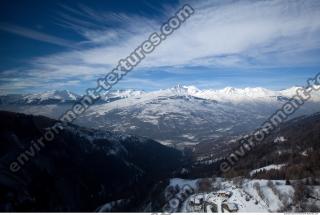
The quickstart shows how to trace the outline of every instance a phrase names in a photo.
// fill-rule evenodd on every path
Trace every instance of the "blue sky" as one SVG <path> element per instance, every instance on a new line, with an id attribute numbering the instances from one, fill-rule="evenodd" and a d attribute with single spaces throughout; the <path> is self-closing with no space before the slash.
<path id="1" fill-rule="evenodd" d="M 30 92 L 60 89 L 68 89 L 82 94 L 86 88 L 95 86 L 95 80 L 109 73 L 118 60 L 127 56 L 154 31 L 158 31 L 162 23 L 175 13 L 183 4 L 189 3 L 197 12 L 115 87 L 120 88 L 136 88 L 150 90 L 172 87 L 177 84 L 194 85 L 200 88 L 223 88 L 227 86 L 240 87 L 264 87 L 272 89 L 281 89 L 296 85 L 304 85 L 306 79 L 320 71 L 320 2 L 316 0 L 300 1 L 284 0 L 256 1 L 212 0 L 190 1 L 161 1 L 141 0 L 133 1 L 127 0 L 55 1 L 46 1 L 34 0 L 28 1 L 4 0 L 0 9 L 0 38 L 1 42 L 0 53 L 1 57 L 0 72 L 0 94 Z"/>

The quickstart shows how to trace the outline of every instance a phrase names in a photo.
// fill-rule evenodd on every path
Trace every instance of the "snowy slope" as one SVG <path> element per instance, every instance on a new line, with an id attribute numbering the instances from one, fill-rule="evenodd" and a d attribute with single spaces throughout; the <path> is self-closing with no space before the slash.
<path id="1" fill-rule="evenodd" d="M 266 117 L 267 112 L 262 110 L 267 109 L 265 106 L 261 108 L 249 107 L 245 105 L 242 107 L 230 104 L 219 103 L 218 101 L 204 99 L 188 95 L 180 89 L 171 89 L 155 92 L 147 93 L 142 96 L 131 97 L 95 106 L 89 109 L 77 122 L 84 125 L 89 124 L 94 126 L 138 135 L 151 137 L 165 144 L 170 144 L 181 143 L 185 145 L 194 145 L 206 139 L 217 138 L 227 134 L 231 136 L 247 131 L 247 129 L 253 129 L 256 124 L 251 122 L 259 122 Z M 274 109 L 274 104 L 270 106 Z"/>
<path id="2" fill-rule="evenodd" d="M 282 210 L 285 206 L 292 203 L 294 194 L 294 188 L 290 185 L 285 185 L 285 181 L 281 180 L 268 181 L 274 185 L 274 191 L 269 187 L 267 180 L 252 180 L 244 179 L 240 185 L 235 183 L 232 179 L 217 178 L 206 191 L 200 191 L 199 182 L 204 179 L 201 178 L 193 180 L 175 178 L 170 180 L 170 182 L 166 189 L 165 196 L 168 190 L 174 190 L 175 195 L 170 198 L 165 197 L 167 201 L 165 205 L 164 209 L 170 209 L 170 202 L 177 201 L 178 205 L 172 210 L 175 212 L 213 212 L 213 207 L 215 207 L 218 212 L 229 212 L 225 209 L 223 209 L 223 205 L 228 205 L 230 209 L 235 209 L 235 211 L 240 213 L 249 212 L 263 213 L 266 212 L 277 212 Z M 190 186 L 194 192 L 185 198 L 181 198 L 181 193 L 186 185 Z M 263 194 L 259 193 L 256 188 L 258 186 Z M 179 192 L 177 192 L 177 187 L 179 187 Z M 277 193 L 273 192 L 277 189 Z"/>
<path id="3" fill-rule="evenodd" d="M 43 93 L 31 94 L 27 95 L 23 97 L 26 101 L 27 103 L 31 103 L 34 101 L 38 101 L 42 102 L 51 99 L 55 99 L 63 101 L 75 101 L 79 97 L 78 95 L 67 90 L 61 90 L 63 91 L 57 90 L 53 90 L 55 91 L 48 91 Z"/>
<path id="4" fill-rule="evenodd" d="M 90 124 L 96 127 L 129 133 L 137 135 L 150 137 L 159 141 L 164 144 L 194 145 L 207 140 L 215 139 L 227 136 L 231 139 L 255 128 L 261 123 L 278 108 L 282 106 L 295 92 L 295 88 L 283 91 L 273 91 L 261 88 L 247 88 L 243 89 L 227 88 L 220 90 L 200 90 L 193 86 L 184 86 L 178 85 L 172 88 L 150 92 L 146 92 L 133 96 L 107 103 L 95 106 L 88 110 L 77 122 L 82 125 Z M 320 110 L 318 103 L 311 103 L 305 105 L 297 115 L 312 113 Z"/>
<path id="5" fill-rule="evenodd" d="M 110 130 L 148 137 L 157 140 L 166 145 L 173 145 L 190 146 L 206 141 L 216 140 L 223 137 L 227 137 L 231 140 L 256 128 L 269 116 L 295 94 L 297 87 L 279 91 L 274 91 L 262 88 L 245 88 L 241 89 L 229 87 L 219 90 L 201 90 L 194 86 L 184 86 L 178 85 L 171 88 L 149 92 L 131 89 L 127 90 L 115 90 L 108 93 L 95 105 L 89 108 L 75 123 L 84 126 Z M 10 96 L 12 103 L 7 103 L 8 97 L 0 97 L 0 110 L 11 110 L 31 114 L 38 114 L 56 118 L 60 116 L 78 97 L 78 96 L 68 91 L 54 91 L 39 94 L 25 95 L 20 100 L 18 95 Z M 309 114 L 320 111 L 320 92 L 313 94 L 313 100 L 304 105 L 301 110 L 297 112 L 296 116 L 303 114 Z"/>
<path id="6" fill-rule="evenodd" d="M 48 91 L 41 93 L 30 94 L 14 95 L 6 95 L 0 96 L 0 100 L 1 102 L 0 104 L 4 104 L 23 105 L 42 105 L 68 103 L 75 102 L 78 98 L 79 100 L 80 96 L 67 90 L 54 90 L 52 91 Z"/>
<path id="7" fill-rule="evenodd" d="M 146 93 L 145 92 L 145 91 L 133 89 L 126 89 L 122 90 L 112 90 L 104 94 L 101 98 L 104 101 L 112 101 L 120 99 L 128 98 L 130 97 L 141 96 Z"/>

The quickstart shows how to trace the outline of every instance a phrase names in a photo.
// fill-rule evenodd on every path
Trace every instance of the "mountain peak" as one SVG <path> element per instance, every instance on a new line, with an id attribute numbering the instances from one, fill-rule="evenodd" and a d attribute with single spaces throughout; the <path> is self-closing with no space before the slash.
<path id="1" fill-rule="evenodd" d="M 226 87 L 221 91 L 227 94 L 232 94 L 236 92 L 236 89 L 233 87 Z"/>
<path id="2" fill-rule="evenodd" d="M 198 88 L 192 85 L 188 86 L 179 84 L 170 89 L 175 93 L 181 94 L 185 94 L 192 95 L 200 91 Z"/>
<path id="3" fill-rule="evenodd" d="M 47 91 L 42 93 L 30 94 L 25 95 L 23 98 L 26 102 L 27 103 L 32 104 L 30 103 L 40 102 L 44 102 L 52 100 L 59 100 L 63 102 L 66 101 L 76 101 L 80 96 L 67 90 L 50 90 L 52 91 Z"/>

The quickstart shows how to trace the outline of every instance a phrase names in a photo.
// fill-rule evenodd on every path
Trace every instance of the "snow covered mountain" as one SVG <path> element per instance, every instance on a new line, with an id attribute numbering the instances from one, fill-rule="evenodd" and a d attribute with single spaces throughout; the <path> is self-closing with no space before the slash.
<path id="1" fill-rule="evenodd" d="M 241 89 L 228 87 L 220 90 L 201 90 L 193 86 L 184 86 L 178 85 L 171 88 L 149 92 L 137 90 L 119 90 L 111 91 L 102 98 L 100 102 L 90 108 L 74 122 L 80 125 L 149 137 L 167 145 L 188 146 L 210 141 L 214 141 L 223 138 L 233 139 L 256 128 L 271 114 L 293 96 L 299 88 L 295 87 L 279 91 L 274 91 L 262 88 L 247 88 Z M 67 91 L 63 93 L 46 93 L 20 96 L 16 95 L 10 96 L 11 100 L 6 97 L 0 97 L 1 104 L 0 109 L 47 116 L 57 118 L 79 97 Z M 295 115 L 309 114 L 320 111 L 320 92 L 312 93 L 312 99 Z"/>
<path id="2" fill-rule="evenodd" d="M 261 88 L 247 88 L 243 89 L 227 88 L 220 90 L 200 90 L 193 86 L 183 86 L 179 85 L 172 88 L 145 93 L 138 95 L 95 106 L 91 108 L 83 115 L 76 122 L 82 125 L 92 125 L 99 128 L 106 129 L 138 135 L 150 137 L 159 141 L 164 144 L 179 145 L 194 145 L 205 141 L 227 137 L 231 139 L 254 129 L 278 108 L 295 95 L 297 88 L 292 88 L 280 91 L 273 91 Z M 311 102 L 305 105 L 297 115 L 311 113 L 319 111 L 320 93 L 313 95 Z"/>
<path id="3" fill-rule="evenodd" d="M 41 93 L 18 94 L 0 95 L 0 104 L 5 105 L 10 105 L 15 104 L 19 105 L 52 104 L 64 104 L 77 101 L 81 96 L 68 90 L 55 90 L 51 91 L 48 91 Z M 101 98 L 100 103 L 108 102 L 129 97 L 143 95 L 144 91 L 132 89 L 128 89 L 124 90 L 114 90 L 109 92 Z"/>
<path id="4" fill-rule="evenodd" d="M 67 90 L 52 90 L 54 91 L 49 91 L 42 93 L 31 94 L 17 95 L 8 95 L 0 96 L 0 103 L 3 104 L 13 104 L 24 105 L 22 104 L 29 105 L 38 105 L 43 104 L 41 105 L 50 104 L 66 103 L 75 102 L 78 98 L 79 100 L 80 96 Z"/>
<path id="5" fill-rule="evenodd" d="M 260 101 L 273 102 L 278 99 L 282 97 L 288 99 L 292 97 L 296 94 L 298 89 L 302 89 L 302 87 L 293 87 L 283 90 L 278 91 L 274 91 L 267 89 L 259 87 L 253 88 L 239 88 L 227 87 L 223 89 L 217 90 L 210 89 L 202 90 L 199 89 L 194 86 L 184 86 L 178 85 L 175 87 L 168 90 L 174 93 L 192 96 L 205 99 L 215 100 L 221 102 L 229 102 L 236 103 L 247 102 Z M 314 92 L 311 99 L 313 101 L 320 102 L 320 92 Z"/>
<path id="6" fill-rule="evenodd" d="M 43 102 L 51 100 L 55 100 L 63 102 L 70 101 L 74 101 L 78 99 L 79 97 L 80 96 L 67 90 L 53 90 L 55 91 L 50 91 L 43 93 L 35 94 L 31 94 L 24 97 L 27 103 L 31 103 L 39 101 L 40 103 Z"/>
<path id="7" fill-rule="evenodd" d="M 120 90 L 113 90 L 107 93 L 101 97 L 101 99 L 100 103 L 106 102 L 110 102 L 121 99 L 138 96 L 143 96 L 145 93 L 145 91 L 133 89 L 124 89 Z"/>
<path id="8" fill-rule="evenodd" d="M 167 89 L 149 92 L 146 92 L 142 90 L 131 89 L 113 90 L 105 94 L 101 99 L 108 102 L 120 99 L 124 99 L 133 97 L 149 99 L 156 98 L 160 96 L 190 96 L 209 100 L 213 100 L 221 102 L 230 102 L 235 103 L 261 101 L 272 102 L 281 98 L 286 98 L 288 99 L 295 95 L 298 89 L 302 89 L 302 87 L 294 87 L 278 91 L 274 91 L 259 87 L 253 88 L 238 88 L 228 87 L 218 90 L 209 89 L 201 90 L 194 86 L 187 86 L 178 85 Z M 1 104 L 31 104 L 54 103 L 61 103 L 71 101 L 76 101 L 81 96 L 68 90 L 54 90 L 41 93 L 15 94 L 1 95 L 0 98 Z M 315 91 L 312 95 L 311 101 L 320 102 L 320 93 Z"/>

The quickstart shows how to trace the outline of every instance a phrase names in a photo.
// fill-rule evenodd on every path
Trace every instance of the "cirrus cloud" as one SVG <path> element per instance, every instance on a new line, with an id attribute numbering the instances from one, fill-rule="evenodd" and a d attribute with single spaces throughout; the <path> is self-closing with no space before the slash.
<path id="1" fill-rule="evenodd" d="M 320 34 L 320 2 L 315 0 L 304 1 L 299 0 L 241 1 L 208 1 L 195 1 L 187 2 L 195 8 L 196 13 L 142 62 L 134 72 L 139 73 L 139 71 L 164 67 L 175 72 L 178 67 L 183 74 L 183 68 L 200 66 L 210 68 L 233 68 L 237 69 L 256 68 L 274 68 L 308 66 L 319 66 Z M 107 73 L 116 65 L 118 60 L 128 55 L 153 32 L 158 30 L 161 25 L 178 8 L 164 7 L 163 16 L 152 19 L 134 14 L 117 13 L 106 13 L 94 10 L 89 7 L 82 5 L 78 8 L 72 8 L 63 4 L 64 12 L 59 13 L 55 21 L 61 27 L 71 29 L 83 37 L 83 48 L 33 59 L 27 68 L 20 68 L 32 81 L 41 80 L 69 81 L 73 79 L 80 80 L 92 80 Z M 21 81 L 17 72 L 16 81 Z M 131 75 L 132 80 L 137 77 Z"/>

